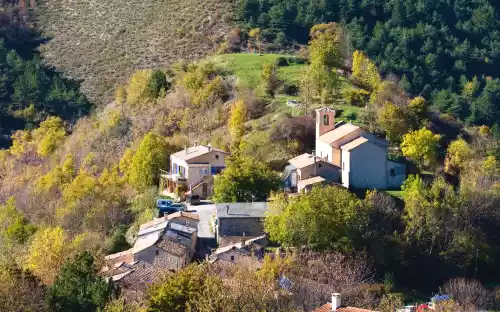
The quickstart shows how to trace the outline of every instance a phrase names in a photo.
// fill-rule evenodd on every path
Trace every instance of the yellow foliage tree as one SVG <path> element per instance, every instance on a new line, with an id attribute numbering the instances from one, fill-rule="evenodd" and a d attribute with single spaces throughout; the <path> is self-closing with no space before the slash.
<path id="1" fill-rule="evenodd" d="M 46 174 L 38 179 L 35 185 L 36 191 L 40 193 L 49 191 L 54 188 L 64 189 L 65 186 L 69 184 L 75 175 L 76 171 L 74 165 L 73 156 L 69 155 L 64 162 L 62 166 L 56 166 L 50 171 Z"/>
<path id="2" fill-rule="evenodd" d="M 152 75 L 152 70 L 139 70 L 132 75 L 126 88 L 126 100 L 128 104 L 132 106 L 136 106 L 141 104 L 148 100 L 147 95 L 147 89 L 149 81 Z"/>
<path id="3" fill-rule="evenodd" d="M 12 136 L 12 144 L 9 150 L 9 152 L 13 155 L 19 156 L 20 155 L 26 152 L 28 146 L 32 139 L 31 134 L 29 131 L 21 130 L 17 130 Z"/>
<path id="4" fill-rule="evenodd" d="M 472 149 L 471 149 L 466 141 L 462 139 L 458 139 L 450 143 L 449 148 L 448 146 L 447 153 L 445 163 L 445 172 L 452 174 L 457 174 L 463 167 L 468 160 L 472 157 L 473 153 Z"/>
<path id="5" fill-rule="evenodd" d="M 247 120 L 247 109 L 245 104 L 243 100 L 239 100 L 232 104 L 230 116 L 228 123 L 229 132 L 233 143 L 233 148 L 238 148 L 238 147 L 245 132 L 245 123 Z"/>
<path id="6" fill-rule="evenodd" d="M 250 38 L 253 38 L 258 48 L 258 52 L 260 55 L 261 51 L 261 40 L 262 36 L 261 35 L 262 33 L 260 28 L 253 28 L 255 29 L 251 29 L 248 34 Z M 249 48 L 250 50 L 250 45 Z"/>
<path id="7" fill-rule="evenodd" d="M 116 90 L 115 95 L 115 99 L 118 104 L 123 105 L 127 100 L 127 91 L 125 87 L 126 86 L 119 86 Z"/>
<path id="8" fill-rule="evenodd" d="M 356 50 L 353 54 L 352 75 L 357 81 L 373 90 L 376 90 L 382 82 L 380 75 L 376 66 L 363 52 Z"/>
<path id="9" fill-rule="evenodd" d="M 425 116 L 427 112 L 427 105 L 425 100 L 423 97 L 419 96 L 414 98 L 409 102 L 408 107 L 410 111 L 410 113 L 419 121 L 426 117 Z"/>
<path id="10" fill-rule="evenodd" d="M 129 169 L 131 165 L 133 157 L 134 157 L 135 153 L 134 149 L 128 148 L 124 153 L 122 157 L 119 162 L 119 169 L 122 174 L 126 177 L 128 178 L 129 174 Z"/>
<path id="11" fill-rule="evenodd" d="M 206 84 L 206 85 L 198 90 L 194 95 L 192 100 L 193 104 L 198 106 L 202 106 L 211 108 L 218 100 L 222 100 L 226 94 L 226 90 L 224 85 L 223 80 L 220 76 L 217 76 Z"/>
<path id="12" fill-rule="evenodd" d="M 48 118 L 40 124 L 39 128 L 35 129 L 32 134 L 33 135 L 33 139 L 37 144 L 37 153 L 41 156 L 45 157 L 53 153 L 62 143 L 66 135 L 66 131 L 64 127 L 64 121 L 58 117 L 53 117 L 48 117 Z"/>
<path id="13" fill-rule="evenodd" d="M 401 143 L 401 148 L 404 155 L 413 159 L 419 164 L 423 167 L 433 165 L 436 161 L 437 153 L 440 135 L 434 134 L 428 129 L 422 128 L 422 129 L 414 131 L 404 135 L 402 145 Z"/>
<path id="14" fill-rule="evenodd" d="M 27 257 L 24 263 L 23 267 L 31 272 L 41 280 L 44 284 L 49 285 L 53 282 L 66 257 L 70 256 L 65 253 L 65 247 L 68 242 L 68 238 L 62 227 L 49 227 L 39 230 L 34 234 L 28 248 Z"/>
<path id="15" fill-rule="evenodd" d="M 88 195 L 96 193 L 97 184 L 97 180 L 86 172 L 81 170 L 80 173 L 75 177 L 71 183 L 64 188 L 63 193 L 63 198 L 67 205 L 73 206 L 78 200 L 82 199 Z"/>

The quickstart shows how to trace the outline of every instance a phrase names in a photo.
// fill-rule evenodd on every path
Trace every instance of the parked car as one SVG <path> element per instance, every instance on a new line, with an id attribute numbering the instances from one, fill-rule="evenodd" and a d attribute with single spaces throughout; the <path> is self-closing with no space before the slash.
<path id="1" fill-rule="evenodd" d="M 180 203 L 172 203 L 172 204 L 161 207 L 158 207 L 159 211 L 159 217 L 163 217 L 163 216 L 181 211 L 185 211 L 186 209 L 184 204 Z"/>
<path id="2" fill-rule="evenodd" d="M 188 195 L 186 199 L 186 203 L 188 203 L 192 205 L 197 205 L 201 203 L 200 196 L 195 194 L 191 195 Z"/>
<path id="3" fill-rule="evenodd" d="M 156 203 L 158 209 L 163 210 L 161 209 L 166 209 L 172 206 L 173 205 L 173 201 L 172 200 L 164 199 L 158 199 Z"/>

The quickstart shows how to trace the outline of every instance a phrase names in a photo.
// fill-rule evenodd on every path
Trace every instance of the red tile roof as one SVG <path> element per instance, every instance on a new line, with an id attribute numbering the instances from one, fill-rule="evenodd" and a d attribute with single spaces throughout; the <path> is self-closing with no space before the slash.
<path id="1" fill-rule="evenodd" d="M 341 307 L 337 309 L 336 312 L 376 312 L 376 311 L 359 308 L 351 307 Z M 312 311 L 315 312 L 332 312 L 332 308 L 331 303 L 328 303 L 324 305 Z"/>

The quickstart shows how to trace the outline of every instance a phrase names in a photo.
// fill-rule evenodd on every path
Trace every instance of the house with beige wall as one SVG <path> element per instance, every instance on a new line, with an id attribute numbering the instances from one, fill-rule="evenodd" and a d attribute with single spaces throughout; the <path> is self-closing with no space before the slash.
<path id="1" fill-rule="evenodd" d="M 214 176 L 220 173 L 225 167 L 226 159 L 231 155 L 227 152 L 213 148 L 209 145 L 196 145 L 189 147 L 186 146 L 184 150 L 175 153 L 170 156 L 170 167 L 168 171 L 162 171 L 160 182 L 160 194 L 175 197 L 177 193 L 178 188 L 182 188 L 187 192 L 184 194 L 193 194 L 198 195 L 203 199 L 211 197 L 213 193 L 213 188 Z"/>
<path id="2" fill-rule="evenodd" d="M 314 154 L 304 154 L 290 160 L 289 165 L 285 170 L 282 176 L 286 186 L 291 192 L 304 190 L 315 184 L 328 182 L 340 183 L 347 188 L 372 189 L 381 189 L 400 188 L 406 177 L 406 169 L 405 165 L 388 159 L 388 142 L 354 124 L 343 122 L 335 123 L 335 111 L 328 108 L 321 108 L 316 110 L 316 149 Z"/>

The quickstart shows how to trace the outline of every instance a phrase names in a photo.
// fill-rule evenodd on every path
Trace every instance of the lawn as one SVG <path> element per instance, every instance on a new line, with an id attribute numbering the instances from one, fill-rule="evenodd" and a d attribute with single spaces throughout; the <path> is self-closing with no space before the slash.
<path id="1" fill-rule="evenodd" d="M 246 53 L 239 53 L 235 54 L 227 54 L 219 55 L 207 58 L 207 60 L 214 63 L 220 68 L 229 74 L 234 75 L 239 78 L 239 85 L 243 87 L 256 88 L 260 82 L 260 76 L 262 65 L 267 63 L 271 64 L 275 64 L 278 58 L 282 57 L 289 58 L 295 58 L 294 56 L 277 54 L 262 54 L 262 55 Z M 305 68 L 306 64 L 289 64 L 291 65 L 278 67 L 278 78 L 290 84 L 298 84 L 301 71 Z"/>
<path id="2" fill-rule="evenodd" d="M 255 90 L 256 94 L 263 95 L 259 87 L 260 81 L 260 75 L 263 64 L 269 63 L 276 64 L 277 59 L 281 57 L 289 59 L 295 59 L 294 55 L 272 54 L 265 54 L 237 53 L 235 54 L 226 54 L 218 55 L 206 58 L 205 61 L 214 63 L 220 69 L 229 75 L 233 75 L 237 77 L 239 86 L 251 88 Z M 275 98 L 268 98 L 271 104 L 270 109 L 274 112 L 285 112 L 294 115 L 300 115 L 304 113 L 303 108 L 297 107 L 290 107 L 285 103 L 289 100 L 300 100 L 298 96 L 290 96 L 281 94 L 277 94 Z M 297 64 L 290 61 L 288 66 L 284 66 L 278 67 L 278 78 L 286 82 L 291 85 L 298 85 L 301 73 L 308 64 Z M 347 121 L 355 124 L 359 124 L 358 119 L 361 108 L 346 104 L 342 100 L 341 103 L 333 105 L 338 111 L 336 121 Z M 347 79 L 341 77 L 342 83 L 340 88 L 351 88 L 353 87 Z M 309 108 L 314 110 L 314 107 Z"/>

